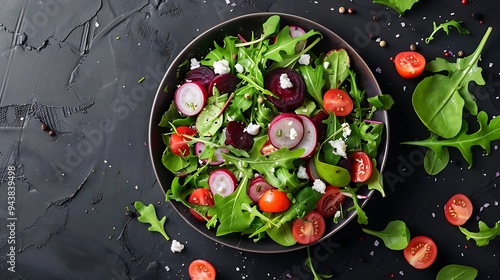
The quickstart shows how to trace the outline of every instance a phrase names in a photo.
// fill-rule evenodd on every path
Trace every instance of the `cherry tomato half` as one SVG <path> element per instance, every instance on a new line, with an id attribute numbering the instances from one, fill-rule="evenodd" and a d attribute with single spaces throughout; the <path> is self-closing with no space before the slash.
<path id="1" fill-rule="evenodd" d="M 460 226 L 464 224 L 472 216 L 473 208 L 472 203 L 468 197 L 462 194 L 455 194 L 449 199 L 445 205 L 444 210 L 445 216 L 449 223 L 456 226 Z"/>
<path id="2" fill-rule="evenodd" d="M 311 211 L 302 218 L 297 218 L 294 222 L 292 228 L 292 234 L 298 243 L 303 244 L 309 244 L 314 242 L 320 239 L 323 235 L 325 231 L 325 222 L 323 217 L 319 213 L 315 211 Z"/>
<path id="3" fill-rule="evenodd" d="M 372 162 L 369 156 L 365 153 L 361 151 L 355 151 L 348 156 L 348 164 L 352 182 L 359 183 L 367 181 L 370 177 L 373 169 Z"/>
<path id="4" fill-rule="evenodd" d="M 416 77 L 420 75 L 424 71 L 426 63 L 424 56 L 417 52 L 410 51 L 401 52 L 397 54 L 394 60 L 395 66 L 397 71 L 402 77 L 407 79 Z"/>
<path id="5" fill-rule="evenodd" d="M 176 133 L 172 134 L 169 141 L 169 146 L 171 151 L 175 154 L 179 156 L 185 156 L 189 154 L 190 150 L 190 149 L 186 141 L 190 141 L 189 137 L 183 135 L 192 136 L 196 134 L 195 130 L 189 127 L 185 126 L 181 126 L 176 128 Z"/>
<path id="6" fill-rule="evenodd" d="M 409 264 L 418 269 L 424 269 L 428 267 L 435 261 L 437 254 L 437 247 L 433 240 L 426 236 L 417 236 L 411 239 L 407 247 L 405 248 L 403 253 L 405 258 Z"/>
<path id="7" fill-rule="evenodd" d="M 343 203 L 345 199 L 345 195 L 340 192 L 340 188 L 332 186 L 326 186 L 325 192 L 317 202 L 316 210 L 321 216 L 326 217 L 330 217 L 334 216 L 337 211 L 342 203 Z"/>
<path id="8" fill-rule="evenodd" d="M 259 199 L 259 209 L 265 212 L 272 213 L 282 212 L 286 210 L 290 207 L 291 203 L 290 199 L 288 198 L 286 193 L 278 190 L 279 189 L 270 189 L 265 192 L 262 195 Z"/>
<path id="9" fill-rule="evenodd" d="M 204 206 L 212 206 L 215 204 L 212 192 L 210 190 L 203 188 L 198 188 L 193 191 L 189 197 L 188 202 L 194 204 Z M 189 209 L 192 215 L 197 219 L 201 221 L 206 221 L 206 219 L 204 218 L 198 213 L 193 209 L 189 208 L 191 209 Z M 208 215 L 207 218 L 209 218 Z"/>
<path id="10" fill-rule="evenodd" d="M 199 259 L 192 261 L 188 269 L 190 279 L 195 280 L 214 280 L 216 277 L 216 271 L 213 265 L 208 262 L 208 261 L 200 259 Z"/>
<path id="11" fill-rule="evenodd" d="M 324 106 L 325 110 L 333 112 L 337 116 L 346 116 L 350 114 L 353 109 L 353 102 L 349 95 L 344 91 L 340 89 L 330 89 L 325 92 L 323 98 Z"/>

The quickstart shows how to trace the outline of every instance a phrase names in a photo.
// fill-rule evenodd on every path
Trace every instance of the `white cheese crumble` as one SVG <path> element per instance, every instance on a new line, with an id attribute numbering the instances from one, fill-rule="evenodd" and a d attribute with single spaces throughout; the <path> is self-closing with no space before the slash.
<path id="1" fill-rule="evenodd" d="M 237 63 L 236 65 L 235 63 L 235 69 L 238 73 L 242 73 L 244 72 L 244 68 L 241 64 Z"/>
<path id="2" fill-rule="evenodd" d="M 299 166 L 298 172 L 297 173 L 297 177 L 300 179 L 309 179 L 309 176 L 308 176 L 306 168 L 302 166 Z"/>
<path id="3" fill-rule="evenodd" d="M 328 69 L 329 65 L 329 62 L 325 61 L 323 64 L 323 68 L 326 69 Z"/>
<path id="4" fill-rule="evenodd" d="M 223 59 L 213 63 L 214 71 L 215 74 L 226 74 L 230 72 L 229 63 L 227 60 Z"/>
<path id="5" fill-rule="evenodd" d="M 342 133 L 344 134 L 342 134 L 344 138 L 347 138 L 351 133 L 352 132 L 348 123 L 347 122 L 343 122 L 345 123 L 342 123 L 341 127 L 343 132 Z"/>
<path id="6" fill-rule="evenodd" d="M 304 65 L 309 65 L 310 63 L 310 55 L 308 54 L 302 54 L 299 59 L 298 62 L 299 64 Z"/>
<path id="7" fill-rule="evenodd" d="M 280 75 L 280 87 L 284 89 L 288 88 L 292 88 L 293 86 L 292 82 L 291 82 L 286 73 L 284 73 Z"/>
<path id="8" fill-rule="evenodd" d="M 313 184 L 312 189 L 313 189 L 318 192 L 322 194 L 326 193 L 325 192 L 326 186 L 324 182 L 319 179 L 315 179 L 314 183 Z"/>
<path id="9" fill-rule="evenodd" d="M 260 126 L 257 124 L 249 123 L 248 126 L 242 131 L 246 132 L 251 135 L 257 135 L 259 132 Z"/>
<path id="10" fill-rule="evenodd" d="M 173 253 L 180 252 L 184 249 L 184 245 L 177 241 L 178 240 L 173 240 L 171 246 L 171 250 Z"/>
<path id="11" fill-rule="evenodd" d="M 289 136 L 290 140 L 295 140 L 298 135 L 297 130 L 296 132 L 295 128 L 292 127 L 289 132 Z"/>
<path id="12" fill-rule="evenodd" d="M 196 68 L 200 67 L 200 65 L 199 61 L 195 58 L 191 58 L 190 63 L 190 69 L 192 70 Z"/>
<path id="13" fill-rule="evenodd" d="M 332 140 L 328 142 L 333 148 L 334 149 L 333 153 L 336 155 L 343 156 L 341 157 L 347 158 L 346 150 L 346 146 L 345 142 L 341 139 L 336 139 L 338 140 Z"/>

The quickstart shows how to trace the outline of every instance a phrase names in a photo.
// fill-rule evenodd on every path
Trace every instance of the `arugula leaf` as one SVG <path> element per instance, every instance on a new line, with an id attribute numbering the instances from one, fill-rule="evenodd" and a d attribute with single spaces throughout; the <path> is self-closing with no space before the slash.
<path id="1" fill-rule="evenodd" d="M 435 33 L 439 31 L 441 28 L 448 36 L 449 32 L 449 28 L 451 27 L 455 27 L 461 35 L 462 34 L 470 34 L 470 31 L 460 25 L 463 21 L 450 20 L 450 21 L 443 23 L 439 24 L 439 26 L 436 25 L 436 22 L 433 22 L 433 31 L 430 35 L 430 36 L 425 39 L 425 44 L 429 44 L 434 38 Z"/>
<path id="2" fill-rule="evenodd" d="M 462 122 L 462 113 L 464 105 L 468 109 L 471 114 L 476 115 L 478 110 L 477 105 L 474 100 L 474 96 L 469 92 L 468 88 L 469 82 L 473 81 L 479 85 L 484 85 L 485 82 L 481 74 L 482 69 L 477 64 L 479 60 L 481 52 L 491 32 L 491 27 L 489 27 L 475 51 L 470 56 L 463 58 L 458 58 L 456 63 L 452 63 L 442 58 L 437 58 L 427 64 L 426 69 L 435 73 L 443 71 L 447 71 L 449 75 L 437 74 L 427 77 L 420 82 L 415 89 L 412 98 L 413 108 L 424 125 L 431 131 L 444 138 L 451 138 L 455 136 L 459 133 Z"/>
<path id="3" fill-rule="evenodd" d="M 235 61 L 234 57 L 237 57 L 237 50 L 235 45 L 235 41 L 238 40 L 238 37 L 232 36 L 226 36 L 223 40 L 224 44 L 223 47 L 219 46 L 215 41 L 214 43 L 215 49 L 211 51 L 206 55 L 204 59 L 199 62 L 203 65 L 213 67 L 214 62 L 219 61 L 223 59 L 227 60 L 231 69 L 234 69 Z"/>
<path id="4" fill-rule="evenodd" d="M 166 147 L 162 156 L 162 162 L 165 167 L 170 171 L 175 174 L 180 173 L 189 173 L 195 171 L 197 167 L 197 162 L 198 160 L 196 156 L 189 155 L 185 157 L 180 156 L 176 155 L 171 151 L 169 147 Z"/>
<path id="5" fill-rule="evenodd" d="M 446 146 L 458 148 L 463 156 L 469 164 L 469 169 L 472 165 L 472 152 L 471 150 L 473 146 L 478 145 L 482 147 L 488 155 L 490 152 L 490 142 L 500 139 L 500 118 L 494 118 L 488 123 L 488 114 L 482 110 L 477 116 L 479 127 L 478 131 L 472 134 L 467 134 L 468 126 L 467 122 L 463 122 L 462 127 L 457 136 L 453 138 L 440 140 L 436 137 L 431 135 L 431 137 L 426 140 L 402 142 L 403 144 L 423 146 L 433 150 L 435 154 L 442 157 L 441 160 L 446 159 L 446 152 L 441 150 Z"/>
<path id="6" fill-rule="evenodd" d="M 310 269 L 312 274 L 313 274 L 313 278 L 314 280 L 318 280 L 329 279 L 333 277 L 333 275 L 327 274 L 318 274 L 315 270 L 312 260 L 310 252 L 310 247 L 307 247 L 307 258 L 304 264 Z"/>
<path id="7" fill-rule="evenodd" d="M 391 95 L 386 94 L 382 94 L 380 95 L 376 95 L 372 97 L 367 98 L 367 101 L 375 107 L 376 109 L 381 110 L 390 110 L 390 109 L 394 103 L 394 101 Z"/>
<path id="8" fill-rule="evenodd" d="M 477 232 L 473 232 L 469 231 L 463 227 L 459 227 L 460 231 L 464 234 L 466 235 L 466 239 L 468 240 L 472 239 L 475 240 L 477 246 L 481 246 L 480 247 L 488 245 L 490 241 L 496 238 L 496 236 L 500 235 L 500 221 L 495 223 L 494 227 L 490 228 L 483 221 L 479 221 L 478 223 L 479 231 Z"/>
<path id="9" fill-rule="evenodd" d="M 410 10 L 415 3 L 419 1 L 417 0 L 373 0 L 373 3 L 385 5 L 395 10 L 399 13 L 400 16 L 402 16 L 406 10 Z"/>
<path id="10" fill-rule="evenodd" d="M 252 221 L 254 216 L 249 211 L 243 211 L 242 205 L 245 203 L 248 204 L 253 203 L 246 191 L 248 182 L 248 178 L 244 177 L 240 184 L 234 192 L 224 198 L 218 194 L 213 195 L 215 204 L 208 212 L 208 216 L 215 216 L 216 214 L 220 223 L 217 228 L 216 235 L 220 236 L 235 232 L 240 232 L 248 228 Z"/>
<path id="11" fill-rule="evenodd" d="M 395 220 L 389 222 L 386 227 L 386 228 L 380 231 L 371 230 L 366 228 L 362 228 L 363 232 L 378 237 L 382 239 L 386 247 L 392 250 L 402 250 L 408 245 L 410 238 L 410 232 L 404 221 L 399 220 Z"/>
<path id="12" fill-rule="evenodd" d="M 252 45 L 260 42 L 272 35 L 276 33 L 279 30 L 280 18 L 278 15 L 273 15 L 268 18 L 263 24 L 263 33 L 260 39 L 252 40 L 248 42 L 236 44 L 236 47 L 240 47 Z"/>
<path id="13" fill-rule="evenodd" d="M 449 161 L 449 152 L 447 147 L 443 147 L 443 148 L 438 150 L 439 154 L 436 154 L 435 150 L 430 149 L 427 151 L 424 157 L 424 168 L 426 172 L 430 175 L 435 175 L 442 171 L 447 165 Z M 434 134 L 433 133 L 431 137 L 438 137 Z"/>
<path id="14" fill-rule="evenodd" d="M 216 134 L 219 129 L 223 123 L 223 114 L 221 114 L 228 97 L 228 94 L 224 94 L 219 96 L 215 95 L 210 97 L 206 105 L 202 110 L 198 116 L 196 120 L 196 128 L 201 136 L 206 136 L 210 137 Z"/>
<path id="15" fill-rule="evenodd" d="M 370 178 L 364 183 L 360 185 L 366 184 L 369 190 L 373 189 L 379 191 L 384 198 L 385 194 L 383 186 L 383 178 L 382 176 L 376 167 L 376 160 L 373 158 L 371 159 L 373 168 Z"/>
<path id="16" fill-rule="evenodd" d="M 327 126 L 325 133 L 325 139 L 334 140 L 339 139 L 342 135 L 337 132 L 341 129 L 341 125 L 334 113 L 330 113 L 328 118 L 323 121 Z M 324 159 L 326 163 L 333 165 L 337 164 L 341 157 L 341 156 L 334 154 L 334 148 L 328 143 L 322 147 Z"/>
<path id="17" fill-rule="evenodd" d="M 268 235 L 270 237 L 277 243 L 283 246 L 292 246 L 296 244 L 297 242 L 292 233 L 292 222 L 288 222 L 286 223 L 285 223 L 279 227 L 272 227 L 267 229 L 266 232 Z"/>
<path id="18" fill-rule="evenodd" d="M 368 218 L 366 215 L 366 214 L 359 204 L 356 192 L 358 188 L 352 188 L 348 186 L 345 187 L 345 188 L 351 195 L 354 205 L 347 210 L 350 211 L 354 208 L 356 211 L 358 216 L 357 220 L 359 224 L 368 224 Z"/>
<path id="19" fill-rule="evenodd" d="M 341 49 L 335 50 L 335 49 L 328 52 L 324 58 L 324 63 L 327 63 L 328 65 L 324 71 L 324 76 L 326 83 L 326 88 L 329 89 L 335 88 L 339 88 L 349 75 L 350 63 L 350 58 L 345 49 Z"/>
<path id="20" fill-rule="evenodd" d="M 312 64 L 306 65 L 300 65 L 299 70 L 304 80 L 306 85 L 307 92 L 323 109 L 323 88 L 325 84 L 325 80 L 323 77 L 324 69 L 319 59 L 314 60 L 314 67 Z"/>
<path id="21" fill-rule="evenodd" d="M 178 126 L 189 126 L 195 121 L 195 117 L 191 116 L 185 117 L 187 116 L 182 116 L 176 106 L 175 103 L 171 103 L 169 109 L 163 114 L 159 124 L 158 125 L 158 126 L 163 127 L 169 127 L 172 125 L 177 127 Z"/>
<path id="22" fill-rule="evenodd" d="M 314 35 L 318 35 L 321 36 L 321 33 L 318 31 L 310 30 L 305 34 L 295 38 L 291 38 L 290 34 L 290 30 L 289 26 L 284 26 L 281 30 L 276 38 L 275 44 L 270 45 L 268 49 L 264 54 L 264 58 L 272 60 L 278 62 L 283 62 L 283 57 L 281 53 L 282 52 L 286 53 L 287 55 L 291 55 L 295 54 L 295 47 L 298 42 L 306 39 Z"/>
<path id="23" fill-rule="evenodd" d="M 355 116 L 358 121 L 361 121 L 363 112 L 362 107 L 361 105 L 365 97 L 365 90 L 360 90 L 358 87 L 356 80 L 356 74 L 353 70 L 349 70 L 349 74 L 350 78 L 349 80 L 351 85 L 350 88 L 349 93 L 353 100 Z"/>
<path id="24" fill-rule="evenodd" d="M 295 200 L 291 207 L 288 209 L 276 224 L 277 227 L 279 227 L 287 222 L 292 220 L 298 217 L 301 217 L 307 213 L 315 209 L 317 202 L 321 197 L 321 193 L 314 190 L 310 187 L 306 187 L 300 191 L 295 198 Z"/>
<path id="25" fill-rule="evenodd" d="M 473 280 L 477 277 L 478 271 L 478 270 L 472 267 L 454 264 L 450 264 L 442 268 L 438 273 L 436 277 L 436 280 Z"/>
<path id="26" fill-rule="evenodd" d="M 150 225 L 147 231 L 154 232 L 158 232 L 167 240 L 171 240 L 165 231 L 164 226 L 166 219 L 165 215 L 161 220 L 158 220 L 156 212 L 154 206 L 150 203 L 147 207 L 140 201 L 135 201 L 134 204 L 134 208 L 142 215 L 138 217 L 138 221 L 142 223 L 149 223 Z"/>

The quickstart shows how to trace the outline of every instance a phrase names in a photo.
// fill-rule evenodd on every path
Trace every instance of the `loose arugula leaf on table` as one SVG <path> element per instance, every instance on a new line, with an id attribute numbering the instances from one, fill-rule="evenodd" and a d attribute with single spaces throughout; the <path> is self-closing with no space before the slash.
<path id="1" fill-rule="evenodd" d="M 404 221 L 399 220 L 395 220 L 389 222 L 386 227 L 386 228 L 380 231 L 377 231 L 365 228 L 361 229 L 366 233 L 378 237 L 382 239 L 386 247 L 392 250 L 402 250 L 408 245 L 410 238 L 410 232 Z"/>
<path id="2" fill-rule="evenodd" d="M 485 222 L 479 220 L 478 225 L 479 231 L 477 232 L 472 232 L 463 227 L 459 226 L 460 231 L 464 234 L 466 235 L 466 239 L 468 240 L 473 239 L 476 243 L 476 245 L 480 247 L 488 245 L 490 241 L 496 238 L 496 236 L 500 235 L 500 221 L 495 223 L 494 227 L 490 228 L 489 228 Z"/>
<path id="3" fill-rule="evenodd" d="M 381 4 L 389 7 L 395 10 L 399 13 L 400 16 L 402 16 L 406 10 L 410 10 L 415 3 L 419 1 L 417 0 L 373 0 L 374 5 L 375 4 Z"/>
<path id="4" fill-rule="evenodd" d="M 424 157 L 424 168 L 426 172 L 430 175 L 435 175 L 445 169 L 448 164 L 449 160 L 449 152 L 447 147 L 446 146 L 441 149 L 438 150 L 439 155 L 434 150 L 430 149 L 429 148 Z M 431 137 L 433 137 L 437 138 L 437 135 L 431 133 Z"/>
<path id="5" fill-rule="evenodd" d="M 450 21 L 442 23 L 436 26 L 436 22 L 433 22 L 433 31 L 430 35 L 430 36 L 425 39 L 425 44 L 429 44 L 434 38 L 435 33 L 439 31 L 441 28 L 448 36 L 449 32 L 449 28 L 451 27 L 455 27 L 461 35 L 462 34 L 470 34 L 470 31 L 465 28 L 461 26 L 462 21 L 450 20 Z"/>
<path id="6" fill-rule="evenodd" d="M 345 49 L 340 49 L 336 50 L 331 50 L 324 58 L 324 63 L 327 63 L 329 65 L 324 70 L 324 76 L 326 84 L 326 89 L 338 88 L 342 85 L 345 80 L 349 77 L 350 63 L 350 59 L 348 54 Z"/>
<path id="7" fill-rule="evenodd" d="M 310 251 L 310 247 L 307 247 L 307 258 L 305 262 L 305 265 L 310 269 L 312 274 L 313 274 L 313 278 L 314 280 L 318 280 L 329 279 L 333 277 L 333 275 L 327 274 L 318 274 L 315 270 L 311 257 Z"/>
<path id="8" fill-rule="evenodd" d="M 166 220 L 166 217 L 164 217 L 160 220 L 158 220 L 156 212 L 154 206 L 150 203 L 147 207 L 140 201 L 136 201 L 134 204 L 134 208 L 141 214 L 138 218 L 138 222 L 151 224 L 147 231 L 153 232 L 157 232 L 161 234 L 168 241 L 170 239 L 166 232 L 165 233 L 164 224 Z"/>
<path id="9" fill-rule="evenodd" d="M 451 138 L 455 136 L 459 133 L 462 123 L 462 113 L 464 105 L 468 109 L 471 114 L 476 115 L 478 111 L 477 105 L 474 100 L 474 96 L 468 91 L 468 85 L 472 81 L 479 85 L 484 85 L 485 82 L 481 74 L 482 69 L 477 64 L 479 60 L 481 52 L 492 30 L 490 26 L 487 30 L 477 48 L 470 56 L 463 58 L 458 58 L 456 63 L 452 63 L 442 58 L 437 58 L 427 64 L 426 69 L 436 74 L 425 78 L 418 84 L 414 91 L 412 98 L 413 108 L 424 125 L 431 131 L 444 138 Z M 438 72 L 446 71 L 448 75 L 439 74 Z"/>
<path id="10" fill-rule="evenodd" d="M 450 139 L 439 139 L 433 135 L 426 140 L 402 142 L 402 144 L 414 145 L 427 147 L 432 150 L 438 157 L 442 161 L 448 157 L 447 152 L 443 150 L 446 146 L 450 147 L 454 147 L 458 149 L 469 164 L 469 169 L 472 165 L 472 152 L 471 150 L 473 146 L 478 145 L 482 147 L 489 155 L 491 142 L 500 139 L 500 118 L 494 118 L 488 123 L 488 114 L 482 110 L 477 116 L 479 127 L 478 131 L 472 134 L 467 134 L 468 128 L 467 122 L 463 122 L 462 127 L 458 134 L 454 137 Z"/>
<path id="11" fill-rule="evenodd" d="M 438 273 L 436 277 L 436 280 L 472 280 L 476 279 L 478 272 L 478 270 L 472 267 L 454 264 L 450 264 L 442 268 Z"/>

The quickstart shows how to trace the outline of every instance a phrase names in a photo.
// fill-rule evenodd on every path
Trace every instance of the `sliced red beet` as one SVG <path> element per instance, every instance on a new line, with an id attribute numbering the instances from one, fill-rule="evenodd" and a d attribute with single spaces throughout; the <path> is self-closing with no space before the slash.
<path id="1" fill-rule="evenodd" d="M 323 139 L 327 126 L 323 121 L 327 119 L 329 117 L 328 113 L 323 110 L 319 110 L 317 114 L 312 117 L 311 119 L 313 122 L 315 124 L 318 135 L 318 139 Z"/>
<path id="2" fill-rule="evenodd" d="M 205 66 L 201 66 L 188 71 L 186 74 L 185 81 L 191 81 L 201 83 L 207 90 L 210 83 L 215 77 L 216 76 L 214 72 L 211 68 Z"/>
<path id="3" fill-rule="evenodd" d="M 269 72 L 265 77 L 265 88 L 271 91 L 277 98 L 271 96 L 267 96 L 268 100 L 275 105 L 277 109 L 283 112 L 291 112 L 302 105 L 304 103 L 306 90 L 304 81 L 300 74 L 293 70 L 288 68 L 278 68 Z M 280 81 L 283 74 L 286 74 L 287 78 L 289 79 L 293 86 L 287 88 L 283 88 Z"/>
<path id="4" fill-rule="evenodd" d="M 252 200 L 253 201 L 257 203 L 264 192 L 268 191 L 267 190 L 275 188 L 266 181 L 263 176 L 259 175 L 258 176 L 253 178 L 250 182 L 249 184 L 248 191 L 247 191 L 249 196 Z"/>
<path id="5" fill-rule="evenodd" d="M 225 197 L 233 193 L 236 188 L 237 181 L 235 176 L 230 170 L 223 168 L 211 172 L 208 179 L 208 184 L 212 193 L 221 195 L 221 196 Z"/>
<path id="6" fill-rule="evenodd" d="M 225 145 L 231 145 L 236 148 L 248 151 L 252 148 L 253 144 L 253 136 L 243 130 L 246 128 L 244 123 L 236 121 L 230 121 L 226 128 L 226 136 Z"/>
<path id="7" fill-rule="evenodd" d="M 223 74 L 215 76 L 215 77 L 210 83 L 208 87 L 208 95 L 211 96 L 213 95 L 213 87 L 215 86 L 220 93 L 232 93 L 236 88 L 240 81 L 240 80 L 236 75 L 229 73 L 225 74 Z"/>
<path id="8" fill-rule="evenodd" d="M 291 149 L 297 146 L 301 141 L 304 135 L 304 127 L 301 118 L 297 114 L 293 113 L 282 113 L 276 117 L 272 120 L 269 126 L 268 135 L 270 141 L 272 145 L 279 149 L 286 146 Z"/>
<path id="9" fill-rule="evenodd" d="M 301 141 L 294 149 L 298 149 L 302 148 L 304 149 L 304 153 L 302 154 L 301 158 L 308 158 L 313 155 L 314 151 L 315 151 L 318 140 L 317 130 L 314 123 L 312 121 L 308 116 L 302 115 L 298 115 L 302 120 L 302 121 L 304 128 L 304 135 Z"/>

